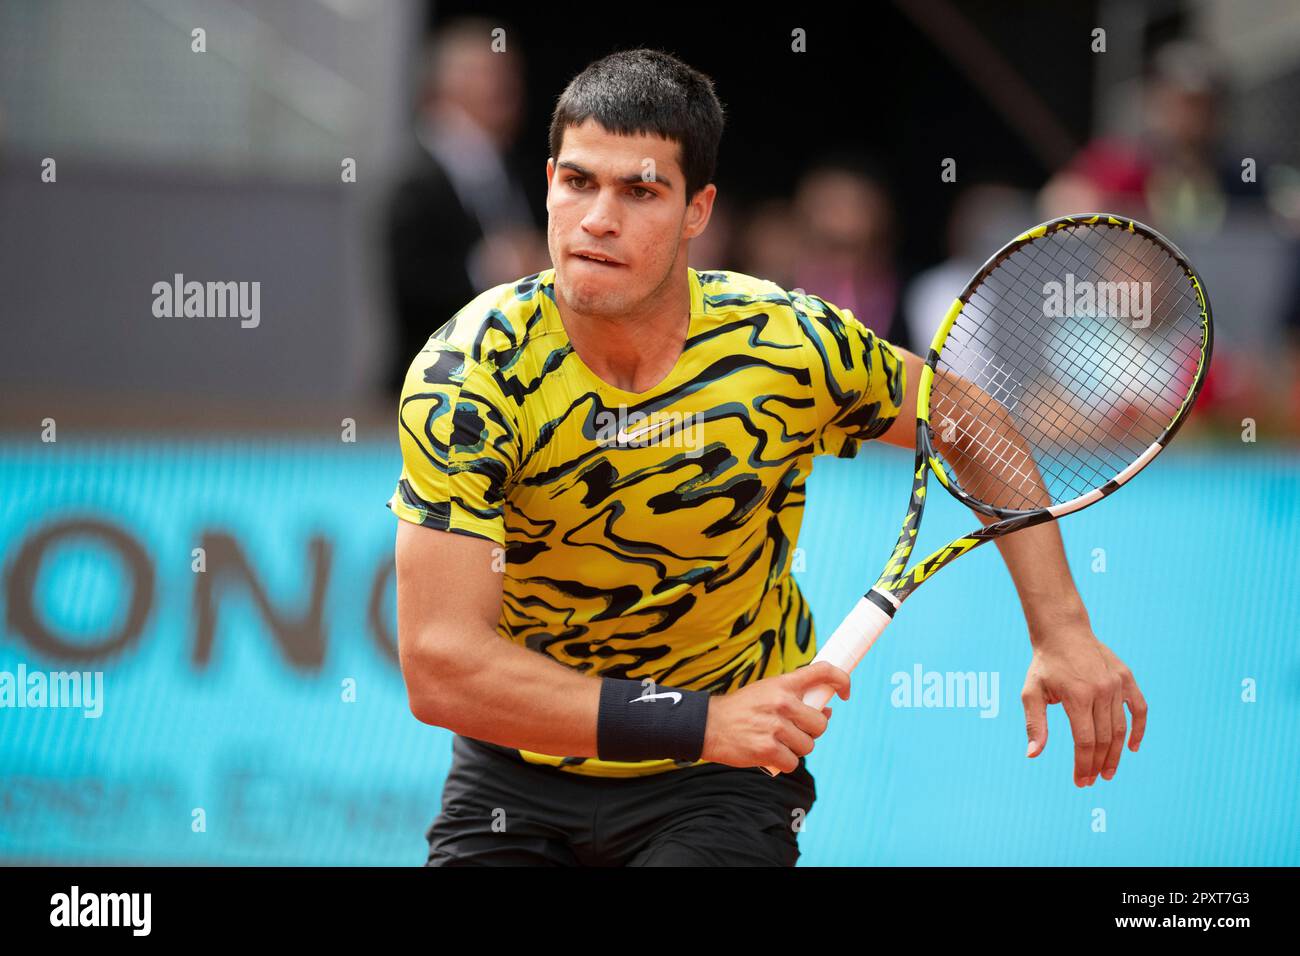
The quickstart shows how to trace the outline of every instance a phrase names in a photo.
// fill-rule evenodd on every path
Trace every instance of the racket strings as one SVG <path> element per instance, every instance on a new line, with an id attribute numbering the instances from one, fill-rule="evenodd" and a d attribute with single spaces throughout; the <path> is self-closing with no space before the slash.
<path id="1" fill-rule="evenodd" d="M 1136 445 L 1130 439 L 1143 423 L 1136 410 L 1141 396 L 1133 396 L 1133 408 L 1120 407 L 1112 419 L 1122 429 L 1110 431 L 1109 437 L 1116 446 L 1110 455 L 1098 454 L 1104 451 L 1101 440 L 1087 441 L 1089 432 L 1076 430 L 1084 445 L 1071 455 L 1067 463 L 1081 474 L 1072 476 L 1053 459 L 1042 459 L 1050 485 L 1058 485 L 1074 477 L 1076 484 L 1096 485 L 1108 479 L 1119 467 L 1118 459 L 1133 459 L 1148 443 Z M 1028 424 L 1021 429 L 1029 443 L 1040 448 L 1054 442 L 1050 432 L 1069 429 L 1070 411 L 1058 396 L 1055 401 L 1039 402 L 1037 407 L 1026 407 L 1019 416 Z M 1065 373 L 1059 377 L 1076 386 L 1081 384 L 1084 365 L 1072 354 L 1059 370 Z M 1096 353 L 1109 355 L 1113 365 L 1130 372 L 1136 367 L 1115 356 L 1113 343 L 1091 342 L 1090 346 Z M 1010 463 L 1018 480 L 1015 491 L 1023 492 L 1026 479 L 1024 463 L 1028 453 L 1022 446 L 1015 461 Z M 1107 410 L 1077 393 L 1074 411 L 1103 417 Z M 964 430 L 968 436 L 987 444 L 987 432 L 998 430 L 990 423 L 982 421 L 982 431 Z M 972 493 L 985 493 L 984 486 L 993 480 L 1005 480 L 1006 474 L 985 475 L 982 485 L 972 486 Z M 1007 507 L 1041 505 L 1040 501 L 1005 502 Z M 996 452 L 1016 443 L 1004 435 Z M 1101 468 L 1090 464 L 1101 456 L 1109 467 Z M 1016 411 L 1015 404 L 1008 402 L 1008 411 Z M 996 382 L 992 393 L 997 396 Z M 1171 408 L 1157 410 L 1173 412 Z"/>
<path id="2" fill-rule="evenodd" d="M 1081 384 L 1081 377 L 1079 373 L 1086 365 L 1086 361 L 1080 357 L 1086 354 L 1105 354 L 1111 363 L 1129 371 L 1140 367 L 1131 362 L 1125 363 L 1121 362 L 1115 353 L 1115 342 L 1100 342 L 1094 337 L 1092 341 L 1087 342 L 1081 347 L 1074 346 L 1069 342 L 1061 354 L 1064 360 L 1060 364 L 1060 370 L 1066 373 L 1065 377 L 1077 385 Z M 1059 425 L 1064 420 L 1060 407 L 1048 409 L 1048 424 Z M 1084 395 L 1082 403 L 1088 410 L 1101 411 L 1094 402 L 1089 402 Z M 993 386 L 991 390 L 994 396 L 998 396 L 1000 381 L 990 378 L 989 383 Z M 1136 416 L 1129 413 L 1128 431 L 1131 432 L 1137 420 Z M 1020 345 L 1024 346 L 1025 340 L 1023 336 L 1013 335 Z M 1095 472 L 1089 477 L 1100 478 L 1105 477 L 1099 472 Z M 1042 436 L 1030 434 L 1030 439 L 1040 438 Z M 1138 451 L 1129 447 L 1128 452 Z M 1096 451 L 1095 442 L 1091 450 Z"/>
<path id="3" fill-rule="evenodd" d="M 1072 358 L 1076 360 L 1081 367 L 1086 366 L 1087 358 L 1083 357 L 1089 353 L 1085 350 L 1082 351 L 1071 343 L 1067 341 L 1065 344 L 1064 358 L 1066 359 L 1065 365 L 1068 366 L 1068 360 Z M 1024 289 L 1027 284 L 1024 278 L 1020 277 L 1019 294 L 1023 297 L 1024 293 Z M 1022 337 L 1017 344 L 1022 346 L 1026 344 Z M 1152 249 L 1159 249 L 1152 243 Z M 1157 321 L 1157 328 L 1163 319 Z M 1012 334 L 1015 334 L 1017 330 L 1011 329 Z M 1095 334 L 1096 328 L 1094 327 L 1091 331 Z M 1085 334 L 1089 331 L 1086 327 L 1084 329 Z M 1111 357 L 1113 361 L 1116 356 L 1112 355 Z M 1164 283 L 1162 283 L 1161 290 L 1163 290 Z M 990 317 L 984 316 L 987 320 Z M 1131 362 L 1129 367 L 1133 367 Z"/>
<path id="4" fill-rule="evenodd" d="M 1070 500 L 1104 484 L 1137 458 L 1170 426 L 1193 388 L 1204 344 L 1200 305 L 1188 273 L 1162 244 L 1115 226 L 1077 224 L 1034 239 L 998 264 L 968 298 L 942 348 L 931 392 L 931 428 L 937 450 L 968 495 L 998 508 L 1026 510 Z"/>
<path id="5" fill-rule="evenodd" d="M 1195 352 L 1186 352 L 1179 361 L 1170 364 L 1165 340 L 1159 336 L 1168 316 L 1167 314 L 1147 316 L 1155 330 L 1141 341 L 1130 337 L 1128 343 L 1118 342 L 1117 337 L 1124 326 L 1120 323 L 1080 323 L 1085 335 L 1091 336 L 1092 350 L 1067 348 L 1065 354 L 1086 372 L 1088 360 L 1105 347 L 1101 359 L 1109 362 L 1123 375 L 1131 376 L 1142 388 L 1136 394 L 1129 388 L 1130 405 L 1119 409 L 1119 421 L 1130 415 L 1125 437 L 1133 438 L 1141 422 L 1133 412 L 1137 400 L 1155 396 L 1166 398 L 1175 392 L 1164 387 L 1172 374 L 1186 366 L 1185 358 L 1198 356 L 1200 348 L 1200 327 L 1195 325 Z M 1166 290 L 1171 281 L 1183 280 L 1179 288 L 1184 293 L 1182 313 L 1199 317 L 1199 307 L 1184 272 L 1162 247 L 1145 239 L 1145 257 L 1139 261 L 1138 274 L 1149 272 L 1159 259 L 1165 267 L 1165 276 L 1152 294 L 1149 306 L 1157 309 L 1167 301 Z M 1175 415 L 1182 401 L 1157 407 L 1149 400 L 1148 406 L 1162 430 Z M 1136 447 L 1126 443 L 1122 449 L 1130 458 L 1144 450 L 1151 443 L 1144 435 Z M 1096 338 L 1103 329 L 1112 334 L 1111 340 L 1103 343 Z M 1188 375 L 1183 383 L 1185 393 L 1194 376 Z M 1107 256 L 1107 265 L 1114 269 L 1121 267 Z M 1139 356 L 1135 351 L 1133 346 L 1142 346 L 1146 350 Z M 1116 345 L 1129 345 L 1125 352 L 1117 352 Z M 1088 403 L 1091 409 L 1099 412 L 1094 403 Z"/>

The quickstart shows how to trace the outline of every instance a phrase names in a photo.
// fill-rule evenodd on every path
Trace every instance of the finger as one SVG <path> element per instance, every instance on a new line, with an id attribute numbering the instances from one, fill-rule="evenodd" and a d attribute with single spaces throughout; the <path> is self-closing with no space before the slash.
<path id="1" fill-rule="evenodd" d="M 1025 714 L 1028 742 L 1027 757 L 1034 757 L 1043 752 L 1047 741 L 1048 732 L 1046 708 L 1047 708 L 1046 697 L 1039 683 L 1035 681 L 1026 685 L 1021 695 L 1022 704 Z"/>
<path id="2" fill-rule="evenodd" d="M 760 765 L 766 768 L 772 768 L 784 773 L 791 773 L 798 769 L 799 756 L 782 744 L 776 743 L 776 751 Z"/>
<path id="3" fill-rule="evenodd" d="M 1082 700 L 1067 696 L 1061 701 L 1071 724 L 1075 754 L 1074 783 L 1080 787 L 1086 786 L 1091 773 L 1092 758 L 1096 740 L 1091 700 Z"/>
<path id="4" fill-rule="evenodd" d="M 818 685 L 827 685 L 844 700 L 848 700 L 850 688 L 850 679 L 847 672 L 823 660 L 793 672 L 794 682 L 798 694 L 802 697 L 811 688 Z"/>
<path id="5" fill-rule="evenodd" d="M 814 738 L 792 723 L 786 722 L 777 733 L 777 739 L 789 749 L 796 757 L 805 756 L 814 749 Z"/>
<path id="6" fill-rule="evenodd" d="M 1093 714 L 1096 737 L 1096 744 L 1093 751 L 1093 761 L 1088 785 L 1094 784 L 1103 767 L 1111 742 L 1112 709 L 1111 704 L 1112 695 L 1101 689 L 1093 700 Z"/>
<path id="7" fill-rule="evenodd" d="M 1110 745 L 1101 772 L 1104 779 L 1111 780 L 1117 771 L 1123 749 L 1123 745 L 1127 730 L 1122 691 L 1113 695 L 1111 703 L 1112 721 L 1112 735 Z"/>
<path id="8" fill-rule="evenodd" d="M 800 702 L 791 709 L 789 719 L 802 731 L 814 738 L 820 736 L 825 730 L 828 724 L 827 708 L 818 709 L 805 705 Z"/>
<path id="9" fill-rule="evenodd" d="M 1129 740 L 1129 747 L 1133 752 L 1137 752 L 1146 729 L 1147 721 L 1147 704 L 1143 695 L 1138 687 L 1136 680 L 1131 673 L 1125 677 L 1124 686 L 1124 698 L 1128 705 L 1133 718 L 1132 729 Z"/>

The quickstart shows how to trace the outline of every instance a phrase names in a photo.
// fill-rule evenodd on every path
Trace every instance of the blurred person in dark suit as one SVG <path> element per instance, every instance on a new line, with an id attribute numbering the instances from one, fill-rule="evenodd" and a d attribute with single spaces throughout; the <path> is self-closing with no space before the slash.
<path id="1" fill-rule="evenodd" d="M 411 160 L 389 200 L 386 217 L 388 276 L 397 329 L 388 376 L 389 388 L 399 390 L 409 364 L 428 337 L 480 291 L 549 266 L 549 255 L 508 152 L 517 132 L 523 106 L 522 64 L 512 48 L 496 53 L 492 48 L 493 23 L 465 18 L 440 30 L 426 51 Z"/>
<path id="2" fill-rule="evenodd" d="M 808 172 L 797 186 L 793 203 L 800 245 L 794 278 L 796 287 L 817 290 L 822 297 L 852 311 L 866 327 L 885 339 L 900 334 L 901 328 L 896 330 L 901 282 L 895 262 L 893 208 L 884 187 L 853 157 L 827 159 Z"/>

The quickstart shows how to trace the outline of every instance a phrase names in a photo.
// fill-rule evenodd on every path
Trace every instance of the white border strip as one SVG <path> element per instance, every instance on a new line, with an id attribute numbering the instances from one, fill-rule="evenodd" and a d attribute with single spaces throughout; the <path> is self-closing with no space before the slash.
<path id="1" fill-rule="evenodd" d="M 1148 463 L 1164 447 L 1158 442 L 1154 442 L 1133 462 L 1114 477 L 1117 486 L 1121 486 L 1129 480 Z M 1056 518 L 1079 510 L 1093 503 L 1103 497 L 1102 490 L 1098 488 L 1070 501 L 1053 506 L 1047 510 Z"/>

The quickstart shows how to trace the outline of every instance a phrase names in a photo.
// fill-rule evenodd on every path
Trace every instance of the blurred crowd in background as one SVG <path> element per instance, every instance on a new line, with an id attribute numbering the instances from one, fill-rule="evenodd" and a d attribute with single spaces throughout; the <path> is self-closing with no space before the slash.
<path id="1" fill-rule="evenodd" d="M 663 47 L 712 77 L 727 114 L 712 222 L 689 250 L 693 268 L 735 270 L 822 296 L 898 344 L 922 353 L 953 296 L 978 266 L 1012 236 L 1054 215 L 1101 211 L 1136 217 L 1166 234 L 1185 251 L 1205 279 L 1217 322 L 1214 361 L 1194 426 L 1237 441 L 1248 418 L 1262 440 L 1300 437 L 1300 9 L 1287 0 L 1102 0 L 1053 6 L 1026 1 L 964 6 L 945 0 L 893 0 L 874 11 L 868 58 L 838 26 L 835 6 L 805 10 L 807 51 L 794 50 L 791 26 L 747 15 L 728 25 L 728 43 L 667 16 L 634 29 L 614 20 L 558 24 L 538 7 L 418 0 L 217 0 L 10 0 L 0 4 L 0 278 L 13 314 L 41 319 L 9 323 L 0 361 L 0 426 L 19 428 L 56 413 L 143 429 L 208 421 L 247 427 L 319 428 L 346 415 L 389 426 L 402 375 L 429 335 L 482 290 L 550 267 L 545 239 L 546 126 L 564 83 L 604 52 L 641 45 Z M 255 328 L 154 317 L 149 288 L 178 274 L 201 281 L 260 281 L 264 318 Z"/>
<path id="2" fill-rule="evenodd" d="M 1179 36 L 1153 49 L 1126 108 L 1136 118 L 1131 134 L 1096 136 L 1036 188 L 993 178 L 939 187 L 939 156 L 935 158 L 936 187 L 957 192 L 944 228 L 948 257 L 935 265 L 910 268 L 899 255 L 899 202 L 868 151 L 848 145 L 810 157 L 792 192 L 737 203 L 722 185 L 709 228 L 689 249 L 693 268 L 734 270 L 811 292 L 853 313 L 879 334 L 922 355 L 953 298 L 983 261 L 1012 237 L 1038 221 L 1075 213 L 1104 210 L 1151 224 L 1181 245 L 1205 276 L 1220 329 L 1210 374 L 1198 406 L 1198 428 L 1236 436 L 1247 419 L 1274 436 L 1300 432 L 1300 174 L 1290 167 L 1261 165 L 1225 133 L 1230 87 L 1210 44 Z M 525 94 L 521 51 L 501 56 L 490 48 L 491 22 L 466 18 L 443 27 L 427 48 L 415 127 L 416 156 L 389 198 L 386 220 L 391 299 L 402 335 L 390 370 L 389 387 L 396 392 L 408 364 L 431 330 L 431 317 L 449 317 L 480 290 L 549 267 L 544 222 L 528 205 L 523 188 L 541 169 L 515 167 L 522 111 L 546 109 L 558 90 Z M 1240 261 L 1242 238 L 1258 247 L 1262 235 L 1270 253 Z M 1212 268 L 1226 254 L 1241 267 Z M 1230 314 L 1245 304 L 1252 315 Z M 1277 119 L 1295 125 L 1296 115 Z"/>

